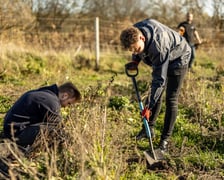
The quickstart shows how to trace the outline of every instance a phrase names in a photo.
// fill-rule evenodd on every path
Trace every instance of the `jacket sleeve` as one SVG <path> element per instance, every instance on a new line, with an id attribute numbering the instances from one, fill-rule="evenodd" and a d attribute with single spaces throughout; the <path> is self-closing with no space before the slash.
<path id="1" fill-rule="evenodd" d="M 153 107 L 160 97 L 165 87 L 166 82 L 167 78 L 167 74 L 169 63 L 169 43 L 168 45 L 169 40 L 168 36 L 166 32 L 160 33 L 162 34 L 157 35 L 156 40 L 154 46 L 155 47 L 154 51 L 154 55 L 152 59 L 152 79 L 151 88 L 149 108 L 153 108 Z"/>
<path id="2" fill-rule="evenodd" d="M 56 112 L 48 111 L 47 112 L 45 115 L 46 117 L 45 118 L 47 123 L 54 124 L 58 124 L 61 120 L 62 118 L 60 112 Z"/>
<path id="3" fill-rule="evenodd" d="M 48 98 L 48 102 L 47 103 L 45 102 L 46 103 L 41 103 L 40 107 L 43 109 L 41 110 L 40 111 L 45 114 L 43 114 L 44 118 L 44 122 L 53 123 L 60 122 L 61 120 L 61 114 L 60 107 L 61 109 L 60 103 L 56 96 L 51 96 L 51 98 Z"/>

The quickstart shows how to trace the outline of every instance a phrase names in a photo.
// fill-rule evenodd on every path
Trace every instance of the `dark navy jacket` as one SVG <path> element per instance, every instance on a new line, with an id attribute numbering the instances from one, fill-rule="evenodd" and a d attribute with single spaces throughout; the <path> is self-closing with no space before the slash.
<path id="1" fill-rule="evenodd" d="M 11 130 L 9 125 L 13 124 L 13 128 L 15 129 L 15 133 L 17 133 L 26 127 L 35 124 L 44 122 L 48 122 L 50 118 L 51 118 L 55 119 L 56 118 L 60 119 L 60 107 L 61 109 L 60 101 L 58 97 L 58 88 L 56 84 L 53 85 L 44 87 L 43 87 L 39 89 L 29 91 L 22 95 L 15 103 L 10 109 L 7 113 L 4 119 L 4 133 L 9 136 Z"/>
<path id="2" fill-rule="evenodd" d="M 142 61 L 153 68 L 152 77 L 151 92 L 150 103 L 150 108 L 152 108 L 155 104 L 159 98 L 165 86 L 168 71 L 174 71 L 175 69 L 182 68 L 187 66 L 189 62 L 191 54 L 191 49 L 184 37 L 183 37 L 177 32 L 162 24 L 155 20 L 151 19 L 147 19 L 142 21 L 135 24 L 134 26 L 138 28 L 142 32 L 146 39 L 145 43 L 145 47 L 144 51 L 140 54 L 132 55 L 132 59 L 139 62 Z"/>

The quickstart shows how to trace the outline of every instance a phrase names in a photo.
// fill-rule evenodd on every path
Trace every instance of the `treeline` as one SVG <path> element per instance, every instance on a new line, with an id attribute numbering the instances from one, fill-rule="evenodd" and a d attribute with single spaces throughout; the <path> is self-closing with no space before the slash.
<path id="1" fill-rule="evenodd" d="M 100 17 L 100 32 L 101 46 L 108 45 L 112 45 L 116 47 L 118 44 L 118 38 L 120 30 L 126 26 L 144 18 L 154 18 L 164 23 L 173 28 L 176 28 L 177 24 L 185 19 L 186 12 L 192 11 L 194 15 L 194 19 L 195 23 L 200 30 L 202 35 L 206 36 L 206 40 L 213 41 L 213 44 L 218 45 L 223 44 L 223 38 L 224 24 L 222 8 L 224 4 L 222 0 L 213 0 L 210 9 L 213 9 L 213 15 L 209 14 L 205 9 L 208 4 L 208 1 L 192 0 L 168 0 L 164 1 L 156 0 L 145 1 L 127 0 L 81 0 L 23 0 L 0 0 L 0 38 L 4 41 L 12 41 L 28 43 L 53 48 L 60 48 L 73 46 L 76 43 L 91 47 L 94 40 L 94 21 L 95 17 Z"/>

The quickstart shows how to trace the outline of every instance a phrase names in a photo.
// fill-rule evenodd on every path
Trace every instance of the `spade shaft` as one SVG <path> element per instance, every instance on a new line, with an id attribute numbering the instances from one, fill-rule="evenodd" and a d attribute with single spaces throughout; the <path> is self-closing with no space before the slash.
<path id="1" fill-rule="evenodd" d="M 126 72 L 127 76 L 131 77 L 133 83 L 133 87 L 134 86 L 137 98 L 139 104 L 140 112 L 142 112 L 144 108 L 143 103 L 142 103 L 140 95 L 138 90 L 137 83 L 135 78 L 138 74 L 138 68 L 134 69 L 132 69 L 131 72 L 127 69 L 126 68 Z M 152 140 L 151 133 L 148 123 L 147 119 L 144 116 L 143 118 L 143 122 L 145 129 L 147 137 L 149 140 L 149 144 L 151 148 L 152 153 L 154 160 L 157 160 L 153 146 Z"/>

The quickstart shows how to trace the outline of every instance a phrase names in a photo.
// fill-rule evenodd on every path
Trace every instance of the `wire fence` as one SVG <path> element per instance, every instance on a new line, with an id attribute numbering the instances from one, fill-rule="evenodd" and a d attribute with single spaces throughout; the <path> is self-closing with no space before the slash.
<path id="1" fill-rule="evenodd" d="M 76 48 L 80 47 L 83 49 L 87 49 L 94 53 L 96 47 L 96 43 L 95 34 L 96 34 L 95 27 L 95 17 L 90 18 L 76 19 L 68 19 L 63 26 L 59 29 L 55 28 L 54 24 L 47 24 L 43 25 L 37 29 L 27 30 L 22 31 L 18 29 L 14 28 L 6 31 L 0 34 L 0 38 L 1 42 L 14 42 L 24 44 L 32 45 L 32 47 L 37 47 L 53 49 L 58 50 L 62 50 L 72 48 Z M 110 50 L 113 51 L 120 52 L 120 46 L 119 37 L 121 30 L 132 24 L 128 21 L 124 22 L 109 21 L 101 19 L 99 21 L 99 39 L 100 51 L 102 52 Z M 208 28 L 200 28 L 198 30 L 201 37 L 204 41 L 204 43 L 200 48 L 205 50 L 214 49 L 218 50 L 223 49 L 224 41 L 224 32 L 216 29 Z M 177 31 L 174 27 L 172 28 Z"/>

